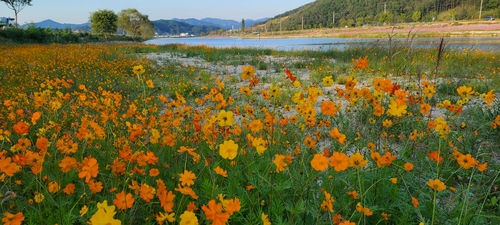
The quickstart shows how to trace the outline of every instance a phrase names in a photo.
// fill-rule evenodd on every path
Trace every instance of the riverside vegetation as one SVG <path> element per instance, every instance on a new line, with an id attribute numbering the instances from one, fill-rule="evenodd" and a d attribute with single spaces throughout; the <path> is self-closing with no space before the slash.
<path id="1" fill-rule="evenodd" d="M 443 41 L 438 49 L 413 49 L 409 46 L 386 48 L 353 48 L 340 51 L 283 51 L 175 45 L 156 46 L 137 44 L 30 45 L 0 46 L 0 84 L 0 166 L 1 220 L 5 224 L 275 224 L 499 224 L 500 101 L 497 96 L 500 85 L 500 53 L 473 49 L 447 50 Z M 171 58 L 151 60 L 146 56 L 167 54 L 181 59 L 198 58 L 223 68 L 235 67 L 240 72 L 179 63 Z"/>

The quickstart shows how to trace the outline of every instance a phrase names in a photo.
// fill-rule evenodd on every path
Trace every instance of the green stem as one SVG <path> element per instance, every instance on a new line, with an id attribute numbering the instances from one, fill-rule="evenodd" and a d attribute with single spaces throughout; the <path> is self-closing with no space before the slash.
<path id="1" fill-rule="evenodd" d="M 433 225 L 434 224 L 435 216 L 436 200 L 436 198 L 437 190 L 434 190 L 433 199 L 433 203 L 432 218 L 431 225 Z"/>
<path id="2" fill-rule="evenodd" d="M 467 211 L 468 205 L 468 193 L 469 193 L 472 181 L 472 178 L 474 174 L 475 170 L 473 170 L 470 176 L 468 186 L 466 192 L 463 194 L 465 194 L 464 205 L 463 204 L 462 209 L 459 218 L 458 224 L 461 224 L 462 216 L 465 210 L 466 211 Z"/>

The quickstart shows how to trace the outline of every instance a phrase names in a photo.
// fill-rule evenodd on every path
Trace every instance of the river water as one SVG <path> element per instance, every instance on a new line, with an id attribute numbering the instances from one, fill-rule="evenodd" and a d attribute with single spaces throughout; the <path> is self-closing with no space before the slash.
<path id="1" fill-rule="evenodd" d="M 280 38 L 266 39 L 262 38 L 248 39 L 225 37 L 187 37 L 185 38 L 160 38 L 146 41 L 145 44 L 154 44 L 158 45 L 173 44 L 183 44 L 196 46 L 199 45 L 205 45 L 211 47 L 227 48 L 227 47 L 250 48 L 266 48 L 289 51 L 294 50 L 328 50 L 332 49 L 341 50 L 353 47 L 367 47 L 403 45 L 407 46 L 410 44 L 416 48 L 437 48 L 440 42 L 440 38 L 415 38 L 411 40 L 403 39 L 393 39 L 390 41 L 387 39 L 363 39 L 341 38 Z M 479 49 L 491 51 L 500 51 L 500 37 L 466 37 L 462 38 L 445 38 L 446 47 L 454 49 Z"/>

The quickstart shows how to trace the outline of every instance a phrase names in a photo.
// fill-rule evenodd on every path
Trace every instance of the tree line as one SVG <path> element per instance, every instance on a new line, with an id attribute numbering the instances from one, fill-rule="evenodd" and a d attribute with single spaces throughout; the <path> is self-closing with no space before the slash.
<path id="1" fill-rule="evenodd" d="M 99 10 L 91 13 L 89 19 L 91 28 L 93 33 L 98 34 L 102 34 L 106 38 L 110 35 L 116 34 L 119 30 L 125 34 L 130 36 L 133 38 L 138 37 L 145 38 L 149 38 L 154 36 L 154 25 L 149 19 L 147 15 L 142 14 L 135 9 L 129 8 L 121 11 L 117 14 L 111 10 Z"/>
<path id="2" fill-rule="evenodd" d="M 500 0 L 409 0 L 394 0 L 390 1 L 368 0 L 346 0 L 342 1 L 332 0 L 318 0 L 301 7 L 276 16 L 272 19 L 282 19 L 281 23 L 282 29 L 291 30 L 313 28 L 348 26 L 361 26 L 367 24 L 384 24 L 413 22 L 467 20 L 480 19 L 479 16 L 500 16 Z"/>

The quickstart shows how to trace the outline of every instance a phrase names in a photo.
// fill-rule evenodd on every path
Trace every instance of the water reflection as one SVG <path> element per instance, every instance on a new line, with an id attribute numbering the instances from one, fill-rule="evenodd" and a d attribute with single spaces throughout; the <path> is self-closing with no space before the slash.
<path id="1" fill-rule="evenodd" d="M 191 45 L 205 45 L 211 47 L 224 47 L 253 48 L 267 48 L 279 50 L 325 50 L 334 49 L 341 50 L 352 47 L 376 47 L 399 46 L 409 46 L 417 48 L 437 48 L 441 40 L 440 38 L 416 38 L 412 39 L 400 38 L 388 40 L 388 38 L 382 39 L 363 39 L 341 38 L 295 38 L 257 39 L 226 38 L 191 37 L 189 38 L 162 38 L 146 41 L 147 44 L 156 44 L 160 45 L 177 43 Z M 444 38 L 447 48 L 458 49 L 480 49 L 494 51 L 500 50 L 500 38 L 490 37 L 463 37 L 459 38 Z"/>

